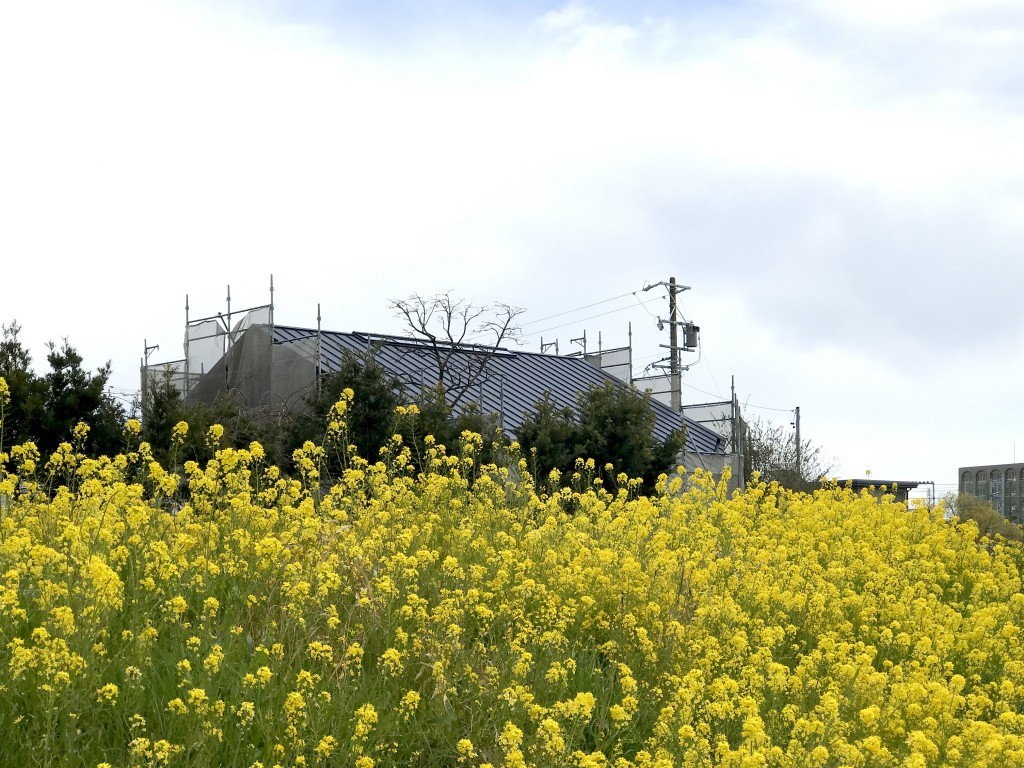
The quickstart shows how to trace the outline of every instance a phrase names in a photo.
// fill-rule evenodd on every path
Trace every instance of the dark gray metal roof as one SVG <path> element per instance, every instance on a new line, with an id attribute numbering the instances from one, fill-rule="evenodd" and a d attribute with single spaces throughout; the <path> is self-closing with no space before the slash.
<path id="1" fill-rule="evenodd" d="M 838 487 L 845 487 L 848 483 L 854 491 L 873 487 L 878 488 L 885 486 L 890 489 L 894 487 L 908 491 L 916 488 L 920 485 L 930 484 L 930 481 L 888 480 L 879 480 L 872 478 L 855 478 L 851 479 L 836 479 L 835 482 Z"/>
<path id="2" fill-rule="evenodd" d="M 526 416 L 536 411 L 535 405 L 549 391 L 556 406 L 576 408 L 578 394 L 610 381 L 625 387 L 621 381 L 605 373 L 579 357 L 568 357 L 498 348 L 487 363 L 487 372 L 483 380 L 469 391 L 467 399 L 478 403 L 484 413 L 499 414 L 504 432 L 514 435 Z M 415 393 L 434 382 L 437 368 L 430 355 L 430 346 L 419 340 L 402 337 L 322 331 L 320 335 L 321 366 L 324 372 L 337 371 L 345 352 L 366 352 L 374 345 L 376 360 Z M 725 452 L 724 441 L 719 435 L 696 422 L 678 415 L 668 406 L 652 399 L 650 403 L 656 418 L 655 436 L 662 441 L 685 422 L 687 451 L 705 454 L 720 454 Z M 275 325 L 273 329 L 273 343 L 287 345 L 300 344 L 305 347 L 316 338 L 317 330 Z M 491 352 L 491 348 L 472 345 L 459 345 L 454 352 L 454 368 L 469 366 Z"/>

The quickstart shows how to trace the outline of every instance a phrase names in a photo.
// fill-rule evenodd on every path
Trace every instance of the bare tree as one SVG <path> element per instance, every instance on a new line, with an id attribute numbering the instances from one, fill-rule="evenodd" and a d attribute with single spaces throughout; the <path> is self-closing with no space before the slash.
<path id="1" fill-rule="evenodd" d="M 792 489 L 809 491 L 819 487 L 821 482 L 832 470 L 835 462 L 825 456 L 822 448 L 806 439 L 801 439 L 798 465 L 795 433 L 780 425 L 756 419 L 750 422 L 744 422 L 744 466 L 748 481 L 753 472 L 759 472 L 761 479 L 767 482 L 777 481 L 782 485 Z"/>
<path id="2" fill-rule="evenodd" d="M 403 320 L 408 331 L 424 343 L 420 351 L 425 351 L 436 388 L 445 395 L 451 408 L 456 408 L 472 389 L 487 379 L 491 361 L 505 342 L 519 343 L 521 330 L 514 320 L 526 310 L 508 304 L 476 305 L 464 299 L 454 299 L 448 292 L 426 297 L 415 293 L 408 298 L 389 302 L 396 316 Z"/>

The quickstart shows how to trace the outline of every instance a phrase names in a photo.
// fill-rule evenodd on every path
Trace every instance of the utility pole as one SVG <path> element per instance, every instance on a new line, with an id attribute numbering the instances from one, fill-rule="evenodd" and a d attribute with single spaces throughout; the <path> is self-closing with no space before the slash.
<path id="1" fill-rule="evenodd" d="M 801 450 L 800 427 L 800 408 L 798 405 L 795 409 L 795 419 L 794 423 L 795 429 L 796 451 L 796 470 L 798 477 L 801 477 Z"/>
<path id="2" fill-rule="evenodd" d="M 679 368 L 679 355 L 677 325 L 676 277 L 672 276 L 669 281 L 670 336 L 670 361 L 671 397 L 671 408 L 678 413 L 681 409 L 681 380 Z"/>
<path id="3" fill-rule="evenodd" d="M 731 425 L 731 450 L 736 459 L 734 469 L 737 480 L 737 485 L 741 490 L 746 488 L 745 445 L 742 420 L 740 414 L 735 387 L 735 378 L 733 374 L 731 381 L 730 417 Z"/>
<path id="4" fill-rule="evenodd" d="M 671 277 L 667 283 L 663 281 L 651 285 L 647 285 L 643 288 L 644 292 L 659 285 L 667 287 L 669 294 L 669 321 L 670 341 L 669 345 L 659 345 L 669 349 L 669 363 L 671 394 L 671 408 L 678 413 L 681 412 L 681 373 L 680 352 L 684 350 L 691 351 L 697 349 L 699 327 L 689 322 L 682 322 L 678 320 L 678 308 L 677 295 L 691 288 L 677 283 L 675 277 Z M 679 346 L 678 329 L 679 325 L 684 325 L 684 334 L 683 345 Z M 663 330 L 664 322 L 659 316 L 658 321 L 658 330 Z"/>

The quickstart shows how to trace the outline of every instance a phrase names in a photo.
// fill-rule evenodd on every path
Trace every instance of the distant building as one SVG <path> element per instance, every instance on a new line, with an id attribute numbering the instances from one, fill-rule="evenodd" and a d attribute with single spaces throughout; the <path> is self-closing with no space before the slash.
<path id="1" fill-rule="evenodd" d="M 240 403 L 269 412 L 305 407 L 304 397 L 316 388 L 321 378 L 338 370 L 344 353 L 368 353 L 403 384 L 406 394 L 413 397 L 425 387 L 436 384 L 441 356 L 446 396 L 456 416 L 473 403 L 484 413 L 497 416 L 506 435 L 513 436 L 541 398 L 548 394 L 556 407 L 577 410 L 581 393 L 609 383 L 652 393 L 653 437 L 662 442 L 675 430 L 685 428 L 685 449 L 677 460 L 688 469 L 704 468 L 719 477 L 727 466 L 731 470 L 730 490 L 742 484 L 743 469 L 737 402 L 704 404 L 689 414 L 688 409 L 662 400 L 656 384 L 632 375 L 632 346 L 604 349 L 598 334 L 598 351 L 588 350 L 585 332 L 581 340 L 582 352 L 559 356 L 557 342 L 541 346 L 541 353 L 460 343 L 431 345 L 423 339 L 364 333 L 323 331 L 317 306 L 317 328 L 285 326 L 275 322 L 273 280 L 271 276 L 268 304 L 233 310 L 229 285 L 226 312 L 198 318 L 191 316 L 188 295 L 185 302 L 184 358 L 151 364 L 149 354 L 159 347 L 145 343 L 141 372 L 143 407 L 155 382 L 165 382 L 175 387 L 187 402 L 213 402 L 228 390 Z M 719 423 L 723 413 L 732 415 L 728 425 Z M 698 330 L 687 323 L 687 334 Z M 556 354 L 544 354 L 553 345 Z"/>
<path id="2" fill-rule="evenodd" d="M 167 373 L 189 402 L 212 402 L 229 389 L 250 406 L 299 407 L 321 376 L 337 371 L 345 352 L 369 353 L 412 394 L 433 383 L 437 374 L 430 345 L 419 339 L 364 333 L 347 333 L 280 325 L 257 317 L 255 322 L 242 322 L 229 332 L 209 321 L 186 339 L 186 359 L 143 368 L 144 393 L 150 377 Z M 473 401 L 486 413 L 499 416 L 504 433 L 514 436 L 526 416 L 535 412 L 537 402 L 548 392 L 557 407 L 576 408 L 579 394 L 608 382 L 627 387 L 623 373 L 629 356 L 604 354 L 604 360 L 589 356 L 562 356 L 465 344 L 447 346 L 450 393 L 461 379 L 475 382 L 456 412 Z M 690 469 L 702 466 L 719 475 L 728 459 L 725 437 L 655 399 L 650 402 L 655 419 L 654 437 L 664 441 L 673 431 L 685 427 L 685 452 L 682 462 Z M 733 470 L 734 484 L 740 474 Z"/>
<path id="3" fill-rule="evenodd" d="M 1024 463 L 1003 464 L 963 467 L 959 468 L 959 491 L 989 501 L 1009 521 L 1018 524 L 1024 524 L 1024 495 L 1021 490 L 1024 485 Z"/>
<path id="4" fill-rule="evenodd" d="M 884 494 L 892 494 L 897 502 L 907 503 L 910 491 L 921 485 L 930 484 L 930 481 L 884 480 L 879 480 L 872 478 L 859 478 L 857 479 L 840 479 L 835 481 L 837 486 L 844 487 L 848 485 L 857 493 L 866 490 L 873 496 L 880 498 Z"/>

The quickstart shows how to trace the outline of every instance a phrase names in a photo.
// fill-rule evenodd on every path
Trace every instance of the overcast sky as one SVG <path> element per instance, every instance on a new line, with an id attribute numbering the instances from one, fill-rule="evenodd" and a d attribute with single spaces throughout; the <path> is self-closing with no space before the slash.
<path id="1" fill-rule="evenodd" d="M 663 291 L 642 288 L 672 276 L 693 288 L 682 296 L 683 313 L 702 327 L 702 353 L 686 376 L 685 402 L 728 398 L 731 375 L 749 415 L 787 424 L 800 405 L 803 434 L 835 457 L 837 475 L 955 482 L 958 466 L 1024 458 L 1024 415 L 1019 402 L 1024 187 L 1024 0 L 963 0 L 788 0 L 477 3 L 431 0 L 392 3 L 98 0 L 2 4 L 0 28 L 0 321 L 18 320 L 39 371 L 45 370 L 45 342 L 67 337 L 93 368 L 110 359 L 118 392 L 136 390 L 144 338 L 161 346 L 154 360 L 181 358 L 186 293 L 195 317 L 223 311 L 228 284 L 235 308 L 265 303 L 273 273 L 278 323 L 315 326 L 319 301 L 325 329 L 401 332 L 388 299 L 438 292 L 523 306 L 527 349 L 557 338 L 563 354 L 586 328 L 590 347 L 625 345 L 632 322 L 636 373 L 663 354 L 654 318 L 668 315 Z"/>

